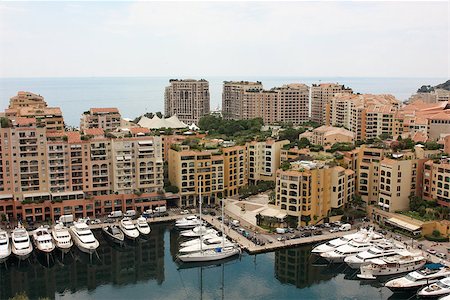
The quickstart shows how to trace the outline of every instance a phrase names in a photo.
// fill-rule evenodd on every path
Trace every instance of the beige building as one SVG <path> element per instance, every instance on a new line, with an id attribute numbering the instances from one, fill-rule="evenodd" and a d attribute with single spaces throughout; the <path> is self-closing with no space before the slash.
<path id="1" fill-rule="evenodd" d="M 291 164 L 291 169 L 286 171 L 280 170 L 276 171 L 276 198 L 275 203 L 278 208 L 291 216 L 298 218 L 298 225 L 304 225 L 310 223 L 314 224 L 326 217 L 330 215 L 332 208 L 342 208 L 345 203 L 350 199 L 354 192 L 354 172 L 340 167 L 331 167 L 320 162 L 312 161 L 298 161 Z"/>
<path id="2" fill-rule="evenodd" d="M 443 206 L 450 207 L 450 159 L 442 159 L 439 161 L 435 161 L 431 160 L 427 161 L 424 165 L 423 178 L 423 199 L 431 201 L 436 200 L 439 205 Z"/>
<path id="3" fill-rule="evenodd" d="M 265 124 L 287 123 L 291 123 L 295 125 L 301 124 L 309 121 L 309 86 L 302 84 L 289 84 L 274 88 L 268 90 L 263 90 L 259 88 L 248 89 L 242 92 L 242 100 L 239 113 L 234 113 L 242 119 L 262 118 Z"/>
<path id="4" fill-rule="evenodd" d="M 210 110 L 210 103 L 209 82 L 203 79 L 199 80 L 188 79 L 182 80 L 173 79 L 169 81 L 170 85 L 165 88 L 165 116 L 168 117 L 175 115 L 183 122 L 189 125 L 193 123 L 197 124 L 202 116 L 209 114 Z"/>
<path id="5" fill-rule="evenodd" d="M 395 121 L 396 114 L 400 106 L 400 102 L 392 95 L 353 94 L 345 93 L 336 94 L 333 98 L 328 101 L 325 111 L 325 121 L 327 125 L 344 127 L 351 131 L 355 134 L 355 140 L 367 140 L 374 139 L 383 134 L 390 135 L 394 133 L 396 124 Z"/>
<path id="6" fill-rule="evenodd" d="M 244 92 L 250 90 L 255 91 L 259 91 L 263 89 L 263 86 L 261 82 L 237 81 L 224 81 L 223 87 L 222 100 L 222 114 L 224 118 L 229 120 L 234 119 L 234 120 L 245 119 L 243 113 L 245 105 L 244 104 Z"/>
<path id="7" fill-rule="evenodd" d="M 332 145 L 336 143 L 354 143 L 354 133 L 342 127 L 324 126 L 326 125 L 316 128 L 310 132 L 306 132 L 299 135 L 299 138 L 305 137 L 309 140 L 311 144 L 326 146 L 327 145 Z"/>
<path id="8" fill-rule="evenodd" d="M 24 107 L 39 108 L 43 108 L 47 107 L 47 104 L 43 97 L 39 95 L 30 92 L 20 91 L 19 91 L 17 95 L 10 98 L 10 102 L 9 107 L 11 109 L 16 109 Z"/>
<path id="9" fill-rule="evenodd" d="M 328 101 L 332 99 L 336 93 L 340 93 L 351 94 L 353 93 L 352 89 L 348 88 L 343 85 L 336 84 L 332 83 L 323 83 L 319 84 L 313 84 L 311 88 L 311 120 L 320 124 L 326 124 L 324 120 L 324 115 L 326 107 Z"/>
<path id="10" fill-rule="evenodd" d="M 289 144 L 289 140 L 278 141 L 272 140 L 268 140 L 264 142 L 259 142 L 255 141 L 247 143 L 248 171 L 248 180 L 250 184 L 254 184 L 261 180 L 270 181 L 274 181 L 276 176 L 276 172 L 280 165 L 280 158 L 282 147 L 287 144 Z"/>
<path id="11" fill-rule="evenodd" d="M 101 128 L 106 132 L 115 130 L 121 126 L 121 116 L 117 108 L 91 108 L 90 110 L 83 113 L 80 120 L 80 131 L 84 132 L 86 129 L 97 128 Z"/>

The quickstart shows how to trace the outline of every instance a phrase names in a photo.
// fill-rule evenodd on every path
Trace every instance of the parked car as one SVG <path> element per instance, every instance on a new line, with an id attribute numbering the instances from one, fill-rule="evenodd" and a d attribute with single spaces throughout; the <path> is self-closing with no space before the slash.
<path id="1" fill-rule="evenodd" d="M 339 232 L 339 228 L 333 228 L 329 230 L 330 233 Z"/>
<path id="2" fill-rule="evenodd" d="M 311 232 L 305 232 L 301 235 L 304 237 L 310 237 L 312 235 Z"/>
<path id="3" fill-rule="evenodd" d="M 313 235 L 321 235 L 324 233 L 320 230 L 317 230 L 313 232 Z"/>
<path id="4" fill-rule="evenodd" d="M 101 220 L 100 219 L 96 219 L 92 222 L 95 224 L 101 224 Z"/>
<path id="5" fill-rule="evenodd" d="M 436 256 L 440 258 L 445 259 L 447 258 L 447 255 L 443 253 L 439 252 L 435 254 Z"/>
<path id="6" fill-rule="evenodd" d="M 122 211 L 112 211 L 108 216 L 108 218 L 119 218 L 123 216 L 123 215 Z"/>
<path id="7" fill-rule="evenodd" d="M 107 219 L 103 222 L 106 223 L 113 223 L 116 221 L 110 218 Z"/>
<path id="8" fill-rule="evenodd" d="M 185 215 L 185 214 L 189 214 L 189 211 L 188 210 L 184 210 L 180 212 L 180 214 Z"/>

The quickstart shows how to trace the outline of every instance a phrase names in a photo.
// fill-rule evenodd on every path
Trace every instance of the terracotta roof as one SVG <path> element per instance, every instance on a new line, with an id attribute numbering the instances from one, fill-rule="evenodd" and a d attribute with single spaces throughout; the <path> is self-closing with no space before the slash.
<path id="1" fill-rule="evenodd" d="M 92 113 L 117 113 L 119 112 L 118 108 L 110 107 L 112 108 L 91 108 L 90 111 Z"/>
<path id="2" fill-rule="evenodd" d="M 36 123 L 36 119 L 34 118 L 18 117 L 17 116 L 14 120 L 14 123 L 19 126 L 32 124 Z"/>
<path id="3" fill-rule="evenodd" d="M 412 138 L 414 142 L 426 142 L 428 140 L 428 136 L 424 133 L 419 131 L 417 132 L 416 132 Z"/>
<path id="4" fill-rule="evenodd" d="M 95 136 L 104 135 L 104 130 L 101 128 L 87 128 L 89 129 L 84 129 L 84 134 L 87 135 L 91 135 Z"/>
<path id="5" fill-rule="evenodd" d="M 66 132 L 66 134 L 68 138 L 68 142 L 71 143 L 76 143 L 81 142 L 81 134 L 79 132 L 73 131 L 68 131 L 70 132 Z"/>
<path id="6" fill-rule="evenodd" d="M 137 127 L 131 127 L 133 128 L 129 128 L 129 129 L 132 134 L 144 133 L 148 133 L 151 131 L 147 128 Z"/>
<path id="7" fill-rule="evenodd" d="M 450 120 L 450 110 L 448 113 L 444 112 L 439 113 L 429 117 L 428 119 L 431 120 Z"/>

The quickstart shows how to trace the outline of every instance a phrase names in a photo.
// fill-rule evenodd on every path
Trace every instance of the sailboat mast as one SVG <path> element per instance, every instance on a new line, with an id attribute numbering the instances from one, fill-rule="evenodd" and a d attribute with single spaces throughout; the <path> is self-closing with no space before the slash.
<path id="1" fill-rule="evenodd" d="M 202 224 L 202 199 L 201 192 L 202 192 L 201 188 L 202 184 L 202 178 L 203 177 L 199 176 L 199 201 L 200 219 L 200 223 Z M 202 245 L 203 241 L 202 238 L 203 234 L 201 228 L 202 225 L 201 225 L 200 226 L 200 251 L 202 251 Z"/>
<path id="2" fill-rule="evenodd" d="M 224 203 L 223 199 L 221 199 L 221 203 L 222 209 L 221 213 L 222 217 L 221 223 L 222 237 L 222 248 L 223 248 L 225 243 L 224 242 L 225 239 L 224 234 Z"/>

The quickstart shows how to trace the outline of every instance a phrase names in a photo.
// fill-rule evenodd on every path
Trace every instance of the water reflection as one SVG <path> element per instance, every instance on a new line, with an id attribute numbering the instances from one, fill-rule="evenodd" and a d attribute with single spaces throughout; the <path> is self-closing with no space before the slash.
<path id="1" fill-rule="evenodd" d="M 109 284 L 115 286 L 120 286 L 153 280 L 160 284 L 164 282 L 164 235 L 165 227 L 154 225 L 150 236 L 146 239 L 141 239 L 131 244 L 127 244 L 123 247 L 115 247 L 102 237 L 101 232 L 94 232 L 100 243 L 98 251 L 98 258 L 94 257 L 91 262 L 88 255 L 82 253 L 75 247 L 62 259 L 60 252 L 53 252 L 54 259 L 48 268 L 43 265 L 41 259 L 35 255 L 30 262 L 21 262 L 20 266 L 15 258 L 9 258 L 7 271 L 3 265 L 0 270 L 0 299 L 6 299 L 24 291 L 32 299 L 42 297 L 54 298 L 56 294 L 72 293 L 85 289 L 89 291 L 95 290 L 100 285 Z"/>

